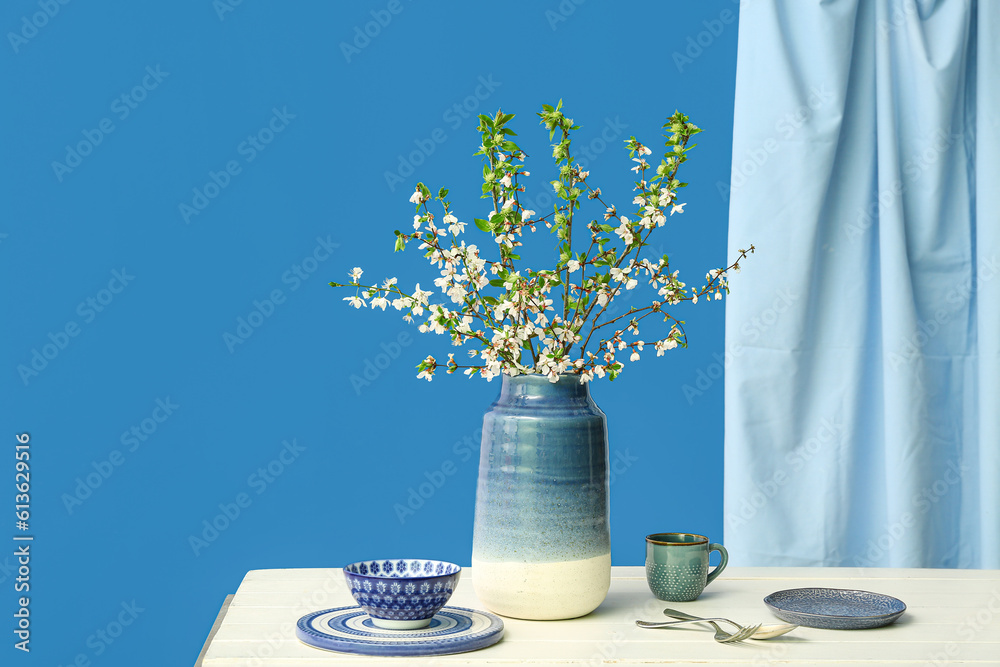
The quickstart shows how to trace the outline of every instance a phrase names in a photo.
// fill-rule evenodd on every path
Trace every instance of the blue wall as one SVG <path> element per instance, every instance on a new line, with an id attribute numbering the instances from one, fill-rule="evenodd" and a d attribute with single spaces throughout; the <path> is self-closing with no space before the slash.
<path id="1" fill-rule="evenodd" d="M 12 0 L 2 9 L 3 142 L 0 264 L 4 271 L 2 416 L 8 535 L 31 534 L 31 655 L 14 650 L 11 633 L 0 651 L 24 664 L 70 664 L 81 654 L 95 665 L 128 665 L 155 646 L 162 665 L 192 664 L 222 602 L 251 568 L 334 567 L 359 558 L 405 553 L 469 563 L 480 418 L 500 386 L 456 376 L 417 381 L 414 367 L 426 354 L 450 352 L 445 338 L 422 337 L 395 314 L 352 310 L 328 284 L 360 264 L 374 280 L 397 274 L 404 285 L 433 279 L 416 249 L 392 255 L 393 229 L 406 227 L 414 211 L 407 200 L 415 180 L 449 188 L 461 219 L 482 215 L 474 111 L 511 111 L 532 172 L 527 198 L 549 191 L 551 152 L 534 112 L 560 98 L 592 151 L 591 180 L 629 209 L 630 161 L 620 142 L 631 135 L 656 148 L 663 119 L 678 107 L 706 130 L 685 170 L 687 213 L 672 218 L 655 243 L 692 284 L 725 261 L 727 204 L 720 188 L 730 173 L 737 2 L 603 4 L 595 2 L 423 3 L 400 0 L 358 3 L 170 2 Z M 644 534 L 673 529 L 722 536 L 722 403 L 723 303 L 678 310 L 688 321 L 690 348 L 632 365 L 618 382 L 594 384 L 594 397 L 609 417 L 612 457 L 620 462 L 612 493 L 614 563 L 640 564 Z M 15 432 L 31 436 L 31 513 L 28 532 L 16 531 L 12 515 Z M 11 540 L 0 556 L 0 614 L 16 609 Z M 134 620 L 117 639 L 98 634 L 132 604 Z M 398 512 L 428 479 L 440 483 L 412 513 Z"/>

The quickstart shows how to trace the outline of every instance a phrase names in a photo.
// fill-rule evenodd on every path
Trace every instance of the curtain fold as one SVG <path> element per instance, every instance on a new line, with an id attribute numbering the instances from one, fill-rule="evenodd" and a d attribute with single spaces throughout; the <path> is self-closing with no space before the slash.
<path id="1" fill-rule="evenodd" d="M 727 305 L 725 540 L 735 564 L 1000 568 L 1000 37 L 1000 2 L 981 0 L 745 0 L 741 3 L 732 179 L 718 188 L 730 201 L 730 255 L 754 243 L 757 251 L 732 278 L 733 292 Z"/>

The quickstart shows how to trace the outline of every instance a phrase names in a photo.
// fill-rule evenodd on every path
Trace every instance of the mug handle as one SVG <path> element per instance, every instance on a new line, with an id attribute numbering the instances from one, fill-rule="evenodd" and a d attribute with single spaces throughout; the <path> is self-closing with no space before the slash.
<path id="1" fill-rule="evenodd" d="M 707 575 L 706 585 L 714 580 L 725 568 L 728 562 L 728 553 L 726 549 L 723 545 L 715 543 L 709 544 L 709 555 L 712 551 L 716 551 L 720 553 L 721 559 L 720 563 Z"/>

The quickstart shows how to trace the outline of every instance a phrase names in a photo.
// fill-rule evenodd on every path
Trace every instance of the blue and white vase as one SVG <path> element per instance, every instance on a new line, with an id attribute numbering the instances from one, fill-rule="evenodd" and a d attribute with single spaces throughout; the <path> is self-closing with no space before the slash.
<path id="1" fill-rule="evenodd" d="M 485 413 L 477 491 L 472 561 L 474 586 L 479 599 L 490 611 L 509 617 L 540 620 L 570 619 L 590 613 L 601 604 L 610 586 L 611 562 L 610 552 L 607 430 L 605 416 L 590 397 L 589 384 L 581 384 L 577 376 L 564 375 L 554 384 L 542 375 L 503 376 L 500 396 Z"/>

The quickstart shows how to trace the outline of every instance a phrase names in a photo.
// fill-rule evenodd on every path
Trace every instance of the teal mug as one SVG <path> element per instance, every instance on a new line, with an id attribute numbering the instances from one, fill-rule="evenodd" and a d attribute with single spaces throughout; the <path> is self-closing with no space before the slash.
<path id="1" fill-rule="evenodd" d="M 728 552 L 721 544 L 711 543 L 706 536 L 682 533 L 659 533 L 646 536 L 646 558 L 645 565 L 647 582 L 651 591 L 658 599 L 668 601 L 691 601 L 697 599 L 708 584 L 721 574 L 728 562 Z M 719 551 L 721 558 L 720 563 L 713 569 L 709 570 L 709 556 L 711 551 Z"/>

